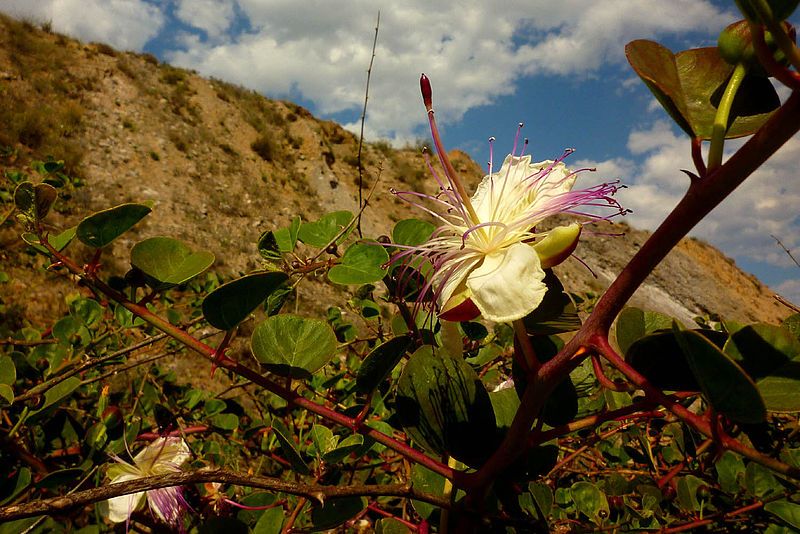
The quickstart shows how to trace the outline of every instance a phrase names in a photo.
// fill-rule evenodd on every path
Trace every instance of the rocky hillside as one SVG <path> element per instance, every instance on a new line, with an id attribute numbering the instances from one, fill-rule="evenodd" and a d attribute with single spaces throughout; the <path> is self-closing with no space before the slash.
<path id="1" fill-rule="evenodd" d="M 117 245 L 116 258 L 125 258 L 124 249 L 143 236 L 168 235 L 211 250 L 217 255 L 217 270 L 242 273 L 260 266 L 254 243 L 262 231 L 287 224 L 295 214 L 311 221 L 330 209 L 356 209 L 358 202 L 357 138 L 336 123 L 317 119 L 294 103 L 266 99 L 246 89 L 163 64 L 151 55 L 118 52 L 103 44 L 80 42 L 0 16 L 0 164 L 4 172 L 2 213 L 9 213 L 10 172 L 25 171 L 32 161 L 51 157 L 65 161 L 67 173 L 84 184 L 73 189 L 70 200 L 61 204 L 53 224 L 70 226 L 91 211 L 130 201 L 153 200 L 155 212 Z M 682 242 L 635 296 L 634 304 L 669 313 L 684 320 L 713 311 L 730 319 L 778 321 L 789 311 L 775 302 L 769 289 L 710 246 L 694 239 Z M 421 216 L 390 195 L 390 188 L 433 189 L 419 147 L 396 150 L 380 142 L 364 145 L 365 185 L 379 181 L 363 221 L 365 235 L 387 234 L 396 220 Z M 597 278 L 573 259 L 559 269 L 569 291 L 600 293 L 648 236 L 623 224 L 600 228 L 599 233 L 625 233 L 624 237 L 587 236 L 575 253 L 595 271 Z M 0 286 L 1 299 L 21 305 L 30 321 L 43 321 L 55 312 L 51 286 L 43 283 L 55 277 L 39 269 L 18 241 L 19 229 L 9 217 L 0 229 L 3 270 L 10 274 L 10 282 Z M 323 302 L 336 290 L 320 281 L 300 295 L 308 302 Z M 458 169 L 476 183 L 481 169 L 463 153 L 452 154 Z M 127 266 L 120 261 L 104 268 L 121 274 Z"/>

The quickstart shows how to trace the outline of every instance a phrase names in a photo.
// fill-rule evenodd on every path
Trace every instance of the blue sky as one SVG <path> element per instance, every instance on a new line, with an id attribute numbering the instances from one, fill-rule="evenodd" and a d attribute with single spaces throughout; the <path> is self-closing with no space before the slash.
<path id="1" fill-rule="evenodd" d="M 260 91 L 267 96 L 294 100 L 321 117 L 334 119 L 357 132 L 377 12 L 382 16 L 370 93 L 367 138 L 389 138 L 399 144 L 429 135 L 417 81 L 422 71 L 433 81 L 435 106 L 447 148 L 462 148 L 482 164 L 488 157 L 487 137 L 496 136 L 498 157 L 510 150 L 517 123 L 522 121 L 535 158 L 551 159 L 570 146 L 577 150 L 567 161 L 576 166 L 597 166 L 597 179 L 620 179 L 629 186 L 619 198 L 634 211 L 627 221 L 640 228 L 654 229 L 682 195 L 688 182 L 678 169 L 692 168 L 687 138 L 676 129 L 624 60 L 624 43 L 637 38 L 652 38 L 675 50 L 714 44 L 720 29 L 737 18 L 732 2 L 693 0 L 508 0 L 503 2 L 398 0 L 186 0 L 0 0 L 0 11 L 51 22 L 56 30 L 90 41 L 103 41 L 122 49 L 151 52 L 163 60 Z M 781 293 L 800 303 L 800 271 L 774 242 L 773 233 L 800 257 L 800 176 L 800 140 L 794 139 L 692 233 L 712 243 Z"/>

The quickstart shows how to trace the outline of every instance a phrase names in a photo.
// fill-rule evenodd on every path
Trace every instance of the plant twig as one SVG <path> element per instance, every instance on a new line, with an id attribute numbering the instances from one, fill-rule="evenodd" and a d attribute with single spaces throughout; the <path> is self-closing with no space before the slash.
<path id="1" fill-rule="evenodd" d="M 0 508 L 0 522 L 47 514 L 51 515 L 61 513 L 74 508 L 120 496 L 154 489 L 199 483 L 214 482 L 250 487 L 301 496 L 321 504 L 327 499 L 351 496 L 390 496 L 408 498 L 425 502 L 444 508 L 450 508 L 450 502 L 443 497 L 418 490 L 412 486 L 403 484 L 377 485 L 330 486 L 289 482 L 276 478 L 247 474 L 242 474 L 220 469 L 204 469 L 193 472 L 179 472 L 141 478 L 125 482 L 110 484 L 62 496 Z"/>
<path id="2" fill-rule="evenodd" d="M 360 134 L 357 154 L 358 176 L 358 195 L 359 207 L 358 220 L 356 226 L 359 237 L 363 237 L 361 227 L 361 218 L 365 204 L 362 198 L 363 178 L 362 150 L 363 148 L 364 134 L 370 82 L 372 69 L 376 53 L 376 48 L 380 22 L 380 11 L 378 11 L 370 61 L 367 71 L 367 75 L 363 109 L 361 117 Z"/>

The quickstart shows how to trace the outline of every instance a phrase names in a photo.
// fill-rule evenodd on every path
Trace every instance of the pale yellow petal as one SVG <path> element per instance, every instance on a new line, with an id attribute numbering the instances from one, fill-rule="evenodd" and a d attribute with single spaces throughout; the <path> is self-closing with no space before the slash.
<path id="1" fill-rule="evenodd" d="M 129 518 L 130 514 L 140 506 L 145 496 L 144 491 L 132 494 L 124 495 L 108 499 L 108 519 L 113 522 L 119 523 L 124 522 Z M 116 483 L 124 482 L 141 478 L 141 476 L 130 474 L 124 474 L 114 478 L 111 482 Z"/>
<path id="2" fill-rule="evenodd" d="M 175 471 L 184 463 L 191 458 L 191 453 L 188 446 L 182 438 L 176 437 L 169 437 L 156 439 L 139 452 L 134 458 L 134 463 L 144 472 L 151 474 L 162 474 L 166 472 Z"/>
<path id="3" fill-rule="evenodd" d="M 468 275 L 467 285 L 473 294 L 472 299 L 485 318 L 497 322 L 512 321 L 523 317 L 535 309 L 541 302 L 546 292 L 546 286 L 543 282 L 545 274 L 541 267 L 538 255 L 532 247 L 526 244 L 518 243 L 504 250 L 485 256 L 483 263 Z"/>

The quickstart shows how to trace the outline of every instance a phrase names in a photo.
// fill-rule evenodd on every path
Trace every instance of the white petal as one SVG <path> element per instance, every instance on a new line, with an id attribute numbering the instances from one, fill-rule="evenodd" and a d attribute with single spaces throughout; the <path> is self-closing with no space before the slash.
<path id="1" fill-rule="evenodd" d="M 531 159 L 529 155 L 519 158 L 507 155 L 499 171 L 484 177 L 478 186 L 471 200 L 473 206 L 481 222 L 487 222 L 494 219 L 497 204 L 503 201 L 507 202 L 512 199 L 516 202 L 521 201 L 518 188 L 523 180 L 531 174 L 535 173 L 538 169 L 533 169 L 530 164 Z"/>
<path id="2" fill-rule="evenodd" d="M 573 188 L 577 175 L 572 173 L 562 162 L 555 164 L 546 177 L 540 180 L 534 190 L 535 194 L 532 208 L 536 209 L 540 209 L 544 206 L 552 199 L 569 192 Z M 553 161 L 545 161 L 536 163 L 531 166 L 531 173 L 536 172 L 541 169 L 546 168 L 553 164 Z"/>
<path id="3" fill-rule="evenodd" d="M 485 318 L 497 322 L 512 321 L 523 317 L 535 309 L 541 302 L 546 292 L 546 286 L 543 282 L 545 274 L 541 267 L 538 255 L 532 247 L 521 242 L 506 249 L 486 256 L 481 266 L 471 272 L 467 280 L 467 285 L 473 293 L 472 299 Z"/>
<path id="4" fill-rule="evenodd" d="M 140 506 L 145 494 L 144 492 L 130 494 L 115 497 L 108 500 L 108 519 L 113 522 L 119 523 L 124 522 L 129 518 L 130 514 Z M 124 482 L 137 479 L 142 477 L 132 474 L 123 474 L 113 479 L 112 483 Z"/>
<path id="5" fill-rule="evenodd" d="M 182 438 L 177 437 L 157 438 L 138 453 L 134 458 L 134 463 L 144 472 L 151 474 L 162 474 L 165 472 L 175 471 L 192 456 L 188 446 Z"/>
<path id="6" fill-rule="evenodd" d="M 439 279 L 434 279 L 434 287 L 440 289 L 438 301 L 440 308 L 445 304 L 464 281 L 470 273 L 481 260 L 480 256 L 475 258 L 460 261 L 452 265 L 446 263 L 437 273 L 441 276 L 447 276 L 451 269 L 454 269 L 443 285 Z"/>

